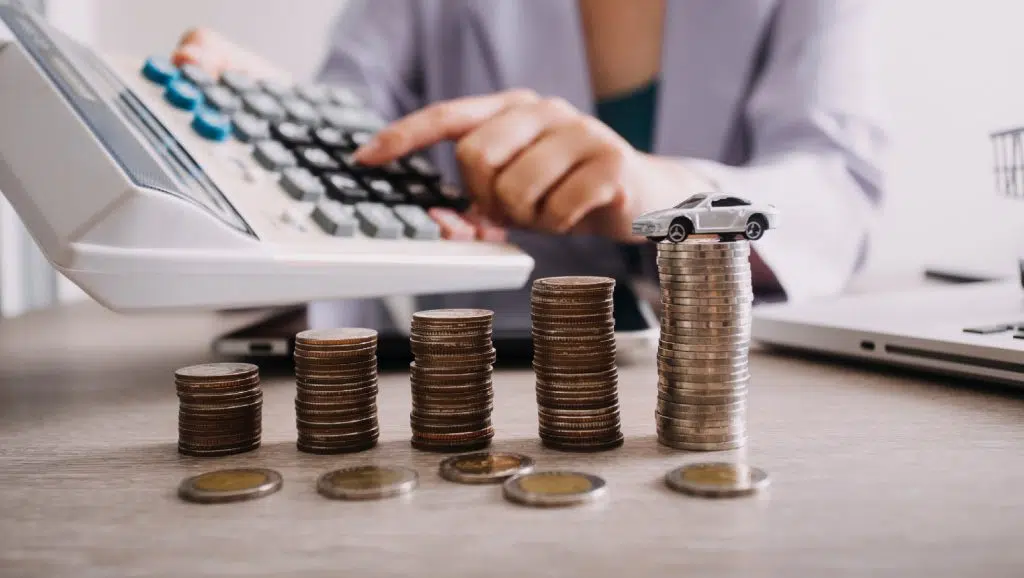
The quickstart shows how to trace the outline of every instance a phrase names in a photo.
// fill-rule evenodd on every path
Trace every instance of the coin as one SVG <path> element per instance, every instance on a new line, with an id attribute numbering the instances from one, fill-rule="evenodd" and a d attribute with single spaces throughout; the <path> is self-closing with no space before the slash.
<path id="1" fill-rule="evenodd" d="M 259 468 L 241 468 L 215 471 L 201 474 L 184 479 L 179 486 L 178 495 L 184 500 L 197 503 L 222 503 L 257 499 L 274 493 L 282 487 L 283 480 L 280 474 L 274 470 Z"/>
<path id="2" fill-rule="evenodd" d="M 673 490 L 696 496 L 714 498 L 726 498 L 752 495 L 764 490 L 770 485 L 770 479 L 767 473 L 759 468 L 740 464 L 721 462 L 688 464 L 672 470 L 665 475 L 665 483 Z"/>
<path id="3" fill-rule="evenodd" d="M 543 507 L 569 506 L 592 502 L 604 498 L 607 493 L 607 486 L 604 480 L 600 477 L 584 473 L 567 471 L 547 471 L 529 473 L 513 477 L 503 483 L 503 495 L 507 500 L 524 505 Z"/>
<path id="4" fill-rule="evenodd" d="M 334 328 L 332 329 L 313 329 L 300 332 L 295 336 L 296 341 L 305 344 L 322 345 L 338 345 L 361 344 L 377 341 L 377 331 L 365 328 Z"/>
<path id="5" fill-rule="evenodd" d="M 333 470 L 322 474 L 317 481 L 317 491 L 326 498 L 348 500 L 362 500 L 388 498 L 408 493 L 418 486 L 418 474 L 413 470 L 404 467 L 364 465 Z"/>
<path id="6" fill-rule="evenodd" d="M 746 436 L 734 441 L 718 443 L 694 442 L 685 442 L 659 436 L 659 443 L 670 448 L 691 451 L 723 451 L 741 448 L 746 444 Z"/>
<path id="7" fill-rule="evenodd" d="M 191 381 L 207 381 L 215 378 L 242 377 L 250 376 L 258 371 L 258 366 L 246 363 L 208 363 L 189 366 L 179 369 L 175 373 L 175 378 L 180 380 Z"/>
<path id="8" fill-rule="evenodd" d="M 445 459 L 440 463 L 439 472 L 442 478 L 454 482 L 470 484 L 481 484 L 501 482 L 511 477 L 532 472 L 536 464 L 533 459 L 522 454 L 503 452 L 479 452 L 454 456 Z"/>

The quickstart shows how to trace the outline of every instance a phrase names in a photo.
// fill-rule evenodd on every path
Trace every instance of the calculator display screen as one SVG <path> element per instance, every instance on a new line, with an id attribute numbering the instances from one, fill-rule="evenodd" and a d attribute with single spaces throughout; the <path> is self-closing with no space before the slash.
<path id="1" fill-rule="evenodd" d="M 150 113 L 146 107 L 94 52 L 74 41 L 23 9 L 0 0 L 0 21 L 7 26 L 25 50 L 48 76 L 130 180 L 138 186 L 171 194 L 199 204 L 236 229 L 255 237 L 254 233 L 218 188 L 168 130 Z M 149 147 L 141 146 L 140 135 Z"/>

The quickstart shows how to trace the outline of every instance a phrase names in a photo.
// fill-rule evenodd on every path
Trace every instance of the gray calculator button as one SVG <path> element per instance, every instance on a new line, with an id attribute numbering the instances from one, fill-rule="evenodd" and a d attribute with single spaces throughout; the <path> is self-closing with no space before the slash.
<path id="1" fill-rule="evenodd" d="M 312 218 L 326 233 L 339 237 L 349 237 L 355 234 L 358 223 L 355 214 L 355 210 L 353 206 L 343 204 L 337 201 L 325 198 L 320 200 L 313 211 Z"/>
<path id="2" fill-rule="evenodd" d="M 269 140 L 262 140 L 255 143 L 253 151 L 253 156 L 258 163 L 268 170 L 277 171 L 289 167 L 293 167 L 297 164 L 297 160 L 293 153 L 277 141 Z"/>
<path id="3" fill-rule="evenodd" d="M 292 96 L 293 92 L 292 88 L 290 85 L 274 80 L 268 79 L 264 79 L 259 82 L 260 88 L 265 92 L 279 99 L 283 99 Z"/>
<path id="4" fill-rule="evenodd" d="M 394 186 L 386 180 L 382 179 L 367 179 L 367 184 L 376 200 L 391 205 L 405 202 L 405 196 L 396 190 Z"/>
<path id="5" fill-rule="evenodd" d="M 215 84 L 215 80 L 214 77 L 198 66 L 191 64 L 186 64 L 180 68 L 181 73 L 184 78 L 193 84 L 199 87 L 204 88 Z"/>
<path id="6" fill-rule="evenodd" d="M 266 120 L 273 122 L 284 120 L 286 112 L 274 98 L 267 94 L 256 92 L 243 94 L 243 103 L 247 111 Z"/>
<path id="7" fill-rule="evenodd" d="M 343 108 L 338 106 L 326 105 L 319 107 L 319 112 L 326 123 L 336 128 L 353 131 L 376 131 L 383 127 L 385 123 L 378 115 L 366 109 L 350 108 Z"/>
<path id="8" fill-rule="evenodd" d="M 312 105 L 305 101 L 297 98 L 286 98 L 281 101 L 281 105 L 286 112 L 288 118 L 297 122 L 310 125 L 318 125 L 320 122 L 320 117 L 316 110 Z"/>
<path id="9" fill-rule="evenodd" d="M 315 105 L 330 103 L 330 92 L 326 86 L 318 84 L 304 84 L 297 87 L 295 92 L 298 96 L 308 102 Z"/>
<path id="10" fill-rule="evenodd" d="M 388 239 L 396 239 L 400 237 L 404 228 L 402 223 L 388 206 L 376 203 L 364 202 L 355 204 L 355 211 L 360 223 L 360 228 L 364 234 L 373 238 Z"/>
<path id="11" fill-rule="evenodd" d="M 217 85 L 211 85 L 204 88 L 204 100 L 206 104 L 215 109 L 226 114 L 234 114 L 241 106 L 241 100 L 230 90 L 223 86 Z"/>
<path id="12" fill-rule="evenodd" d="M 349 133 L 349 137 L 356 148 L 360 147 L 369 142 L 374 136 L 372 132 L 362 131 L 354 131 Z"/>
<path id="13" fill-rule="evenodd" d="M 305 169 L 297 167 L 291 167 L 283 169 L 280 182 L 283 189 L 293 198 L 300 201 L 312 201 L 323 196 L 325 190 L 323 184 L 311 173 Z"/>
<path id="14" fill-rule="evenodd" d="M 354 108 L 363 106 L 364 104 L 361 98 L 354 93 L 351 89 L 339 86 L 328 87 L 330 99 L 333 103 L 343 107 L 349 107 Z"/>
<path id="15" fill-rule="evenodd" d="M 418 206 L 412 205 L 398 205 L 393 207 L 393 211 L 403 223 L 405 236 L 413 239 L 430 240 L 435 240 L 440 238 L 440 228 L 438 224 L 430 218 L 424 210 Z"/>
<path id="16" fill-rule="evenodd" d="M 222 74 L 220 79 L 222 84 L 237 93 L 246 93 L 254 91 L 258 88 L 255 80 L 243 72 L 237 71 L 227 71 Z"/>
<path id="17" fill-rule="evenodd" d="M 258 141 L 269 137 L 269 122 L 260 118 L 244 112 L 238 112 L 233 115 L 232 120 L 235 136 L 240 140 L 244 142 Z"/>

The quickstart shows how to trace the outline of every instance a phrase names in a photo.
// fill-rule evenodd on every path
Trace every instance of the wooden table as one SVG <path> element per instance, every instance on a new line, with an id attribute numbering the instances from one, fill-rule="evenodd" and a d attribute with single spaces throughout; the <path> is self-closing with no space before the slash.
<path id="1" fill-rule="evenodd" d="M 605 476 L 611 491 L 604 505 L 562 510 L 535 510 L 504 502 L 497 486 L 475 487 L 447 483 L 436 476 L 438 456 L 409 449 L 409 386 L 401 372 L 383 376 L 379 404 L 382 422 L 380 447 L 366 453 L 339 457 L 302 455 L 294 447 L 293 385 L 286 373 L 265 373 L 264 446 L 251 454 L 205 461 L 176 454 L 176 401 L 171 374 L 176 367 L 208 359 L 210 337 L 252 315 L 183 314 L 124 318 L 85 303 L 0 322 L 0 576 L 332 576 L 632 577 L 637 576 L 935 576 L 964 577 L 1024 576 L 1024 404 L 1020 394 L 758 352 L 751 357 L 756 380 L 750 395 L 750 446 L 742 452 L 702 454 L 673 451 L 657 445 L 654 433 L 655 370 L 653 364 L 621 369 L 620 382 L 626 444 L 619 450 L 591 455 L 564 454 L 539 447 L 530 372 L 519 370 L 496 374 L 496 448 L 530 453 L 545 468 L 573 468 Z M 774 483 L 767 496 L 710 502 L 672 493 L 661 484 L 664 472 L 681 463 L 710 459 L 745 459 L 770 471 Z M 327 501 L 314 492 L 315 476 L 331 467 L 368 462 L 408 465 L 421 472 L 421 488 L 407 499 L 358 503 Z M 281 492 L 260 501 L 211 506 L 183 503 L 174 492 L 183 476 L 236 464 L 279 469 L 286 481 Z"/>

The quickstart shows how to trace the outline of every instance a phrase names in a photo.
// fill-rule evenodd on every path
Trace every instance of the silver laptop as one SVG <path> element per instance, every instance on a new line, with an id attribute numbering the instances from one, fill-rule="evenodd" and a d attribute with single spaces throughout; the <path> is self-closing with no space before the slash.
<path id="1" fill-rule="evenodd" d="M 797 304 L 772 304 L 755 308 L 752 335 L 755 340 L 769 345 L 828 354 L 1019 386 L 1024 385 L 1024 266 L 1023 260 L 1021 280 L 950 285 L 891 293 L 856 295 Z"/>

